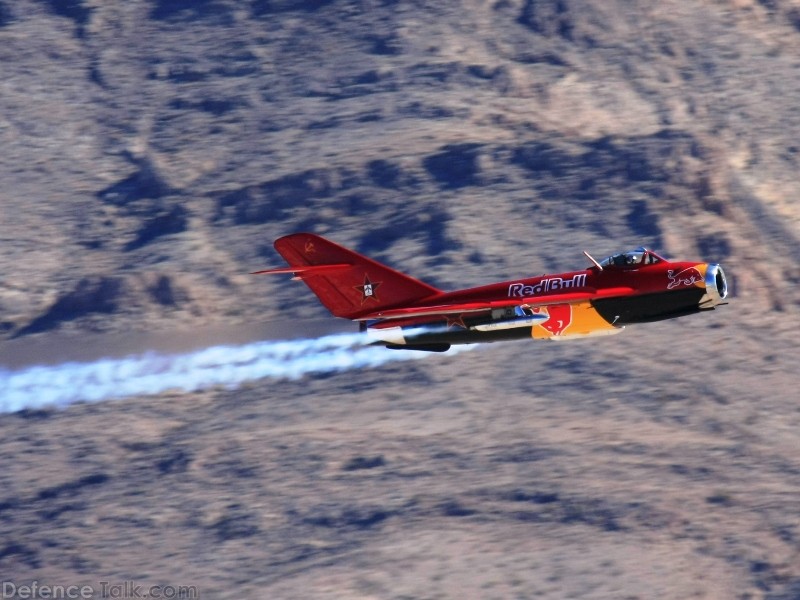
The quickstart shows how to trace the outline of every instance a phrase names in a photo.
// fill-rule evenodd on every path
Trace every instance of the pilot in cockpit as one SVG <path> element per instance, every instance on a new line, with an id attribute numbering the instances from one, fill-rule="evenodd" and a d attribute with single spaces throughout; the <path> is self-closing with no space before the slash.
<path id="1" fill-rule="evenodd" d="M 644 263 L 651 264 L 658 262 L 659 258 L 654 253 L 648 252 L 644 247 L 636 250 L 610 256 L 600 263 L 601 266 L 632 266 L 639 265 Z"/>

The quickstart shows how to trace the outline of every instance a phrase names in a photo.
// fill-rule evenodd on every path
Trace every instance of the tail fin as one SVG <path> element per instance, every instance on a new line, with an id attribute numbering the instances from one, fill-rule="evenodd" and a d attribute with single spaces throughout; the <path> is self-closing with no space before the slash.
<path id="1" fill-rule="evenodd" d="M 306 233 L 296 233 L 275 240 L 274 247 L 291 267 L 262 272 L 293 273 L 309 287 L 334 316 L 352 319 L 377 310 L 420 300 L 442 293 L 435 288 L 317 235 Z"/>

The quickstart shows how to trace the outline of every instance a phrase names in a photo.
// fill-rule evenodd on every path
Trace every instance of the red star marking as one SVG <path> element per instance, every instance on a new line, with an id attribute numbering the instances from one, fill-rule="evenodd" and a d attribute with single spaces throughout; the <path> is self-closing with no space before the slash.
<path id="1" fill-rule="evenodd" d="M 383 282 L 372 282 L 365 273 L 363 285 L 355 286 L 353 287 L 363 294 L 361 301 L 362 305 L 369 300 L 373 300 L 377 302 L 380 302 L 376 294 L 377 289 Z"/>
<path id="2" fill-rule="evenodd" d="M 462 313 L 457 315 L 446 315 L 447 329 L 449 329 L 456 326 L 464 329 L 468 329 L 464 322 Z"/>

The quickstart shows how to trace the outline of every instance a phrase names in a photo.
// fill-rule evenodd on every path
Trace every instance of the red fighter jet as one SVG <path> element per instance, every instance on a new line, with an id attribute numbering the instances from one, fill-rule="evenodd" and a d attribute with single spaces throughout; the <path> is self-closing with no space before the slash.
<path id="1" fill-rule="evenodd" d="M 698 262 L 670 262 L 652 251 L 644 248 L 613 255 L 599 262 L 584 252 L 593 265 L 585 270 L 519 279 L 451 292 L 445 292 L 314 234 L 297 233 L 277 239 L 273 245 L 290 267 L 259 271 L 254 274 L 292 274 L 307 285 L 334 316 L 360 322 L 361 330 L 387 348 L 444 352 L 453 344 L 466 344 L 527 338 L 558 339 L 618 333 L 625 325 L 673 318 L 713 309 L 725 301 L 728 285 L 721 265 Z"/>

